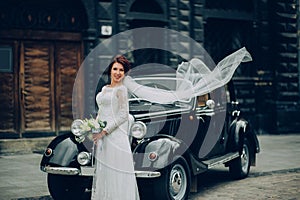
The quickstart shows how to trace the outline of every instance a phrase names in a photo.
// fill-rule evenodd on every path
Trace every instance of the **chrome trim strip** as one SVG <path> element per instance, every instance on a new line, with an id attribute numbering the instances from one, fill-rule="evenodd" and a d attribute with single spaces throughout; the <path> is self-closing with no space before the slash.
<path id="1" fill-rule="evenodd" d="M 213 112 L 214 110 L 215 109 L 206 108 L 208 107 L 200 108 L 202 107 L 197 107 L 196 110 L 199 111 L 209 112 Z"/>
<path id="2" fill-rule="evenodd" d="M 200 114 L 196 113 L 197 119 L 200 119 L 202 115 L 203 116 L 213 116 L 216 114 L 214 113 L 202 113 Z"/>
<path id="3" fill-rule="evenodd" d="M 206 165 L 207 163 L 208 169 L 210 169 L 220 164 L 223 164 L 234 159 L 239 157 L 240 156 L 239 152 L 234 152 L 236 153 L 230 153 L 218 158 L 216 158 L 217 161 L 209 163 L 204 162 Z M 213 158 L 212 160 L 214 160 Z"/>
<path id="4" fill-rule="evenodd" d="M 198 119 L 202 116 L 204 115 L 209 116 L 214 116 L 215 114 L 214 109 L 210 109 L 204 108 L 206 109 L 200 108 L 196 108 L 196 112 L 195 115 L 196 115 Z"/>
<path id="5" fill-rule="evenodd" d="M 46 166 L 43 168 L 43 172 L 44 171 L 51 174 L 68 175 L 76 175 L 80 174 L 80 170 L 76 168 L 64 167 L 54 167 Z"/>
<path id="6" fill-rule="evenodd" d="M 159 172 L 153 171 L 155 172 L 151 171 L 135 171 L 135 174 L 137 178 L 153 178 L 160 177 L 161 175 L 161 173 Z"/>
<path id="7" fill-rule="evenodd" d="M 189 113 L 191 110 L 191 108 L 187 108 L 189 109 L 177 109 L 166 111 L 155 112 L 151 113 L 141 114 L 134 114 L 134 117 L 139 120 L 151 118 L 158 117 L 164 117 L 174 115 Z M 170 115 L 167 115 L 168 114 Z"/>

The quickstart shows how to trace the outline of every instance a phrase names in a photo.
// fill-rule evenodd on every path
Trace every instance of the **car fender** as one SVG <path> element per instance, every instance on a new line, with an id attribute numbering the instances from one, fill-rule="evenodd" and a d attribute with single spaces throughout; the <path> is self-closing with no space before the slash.
<path id="1" fill-rule="evenodd" d="M 228 149 L 231 151 L 237 151 L 241 149 L 241 146 L 244 139 L 247 128 L 248 122 L 242 119 L 234 119 L 230 126 L 228 145 Z"/>
<path id="2" fill-rule="evenodd" d="M 157 136 L 147 139 L 146 139 L 139 143 L 134 152 L 134 156 L 136 168 L 151 168 L 155 170 L 157 169 L 161 169 L 165 167 L 171 163 L 174 158 L 174 156 L 178 154 L 179 150 L 182 149 L 183 143 L 183 142 L 179 140 L 174 137 L 166 135 L 159 135 L 161 136 Z M 150 156 L 151 153 L 154 153 L 158 156 L 154 159 L 151 159 Z"/>
<path id="3" fill-rule="evenodd" d="M 230 135 L 228 143 L 228 148 L 232 151 L 238 151 L 241 153 L 243 146 L 245 137 L 251 145 L 251 165 L 254 166 L 256 162 L 256 158 L 255 154 L 260 152 L 260 148 L 258 140 L 256 134 L 252 131 L 250 126 L 248 122 L 246 120 L 242 119 L 235 119 L 231 125 L 230 130 Z"/>
<path id="4" fill-rule="evenodd" d="M 50 166 L 75 167 L 76 159 L 78 154 L 81 150 L 79 149 L 84 148 L 82 143 L 77 143 L 74 139 L 72 134 L 64 134 L 66 135 L 62 135 L 58 136 L 51 141 L 47 148 L 47 149 L 51 149 L 51 154 L 46 156 L 45 152 L 41 161 L 41 166 L 45 166 L 50 165 Z"/>
<path id="5" fill-rule="evenodd" d="M 260 148 L 258 140 L 256 135 L 252 129 L 251 128 L 249 123 L 245 120 L 241 119 L 242 120 L 238 120 L 236 124 L 236 135 L 239 135 L 239 139 L 240 149 L 242 149 L 242 147 L 244 139 L 245 138 L 250 142 L 252 147 L 253 147 L 254 153 L 258 153 L 260 152 Z"/>

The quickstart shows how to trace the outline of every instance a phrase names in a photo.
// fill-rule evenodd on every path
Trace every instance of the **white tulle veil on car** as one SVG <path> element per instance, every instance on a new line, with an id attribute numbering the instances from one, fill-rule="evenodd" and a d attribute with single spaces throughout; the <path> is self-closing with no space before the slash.
<path id="1" fill-rule="evenodd" d="M 208 93 L 222 86 L 223 86 L 229 82 L 238 66 L 243 62 L 248 62 L 252 60 L 250 53 L 243 47 L 226 57 L 217 64 L 215 68 L 211 71 L 203 61 L 197 58 L 194 58 L 188 62 L 184 62 L 179 65 L 176 72 L 176 76 L 178 79 L 183 79 L 188 81 L 178 81 L 177 85 L 176 90 L 166 90 L 142 85 L 133 80 L 130 76 L 126 76 L 123 82 L 130 92 L 134 94 L 140 98 L 153 102 L 164 104 L 170 103 L 191 98 L 191 96 L 200 96 Z"/>

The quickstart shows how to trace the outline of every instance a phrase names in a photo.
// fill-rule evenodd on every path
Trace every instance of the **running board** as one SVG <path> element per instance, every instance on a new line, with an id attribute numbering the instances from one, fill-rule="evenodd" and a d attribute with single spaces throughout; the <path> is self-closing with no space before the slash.
<path id="1" fill-rule="evenodd" d="M 234 159 L 239 157 L 240 156 L 238 152 L 233 152 L 235 153 L 229 153 L 223 156 L 214 158 L 209 160 L 202 161 L 206 166 L 207 164 L 207 169 L 209 169 L 221 164 L 223 164 Z"/>

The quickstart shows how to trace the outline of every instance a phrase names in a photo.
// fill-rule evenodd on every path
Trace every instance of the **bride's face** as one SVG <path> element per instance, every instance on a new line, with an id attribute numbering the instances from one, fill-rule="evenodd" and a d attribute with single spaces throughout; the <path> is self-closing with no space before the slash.
<path id="1" fill-rule="evenodd" d="M 123 65 L 119 63 L 115 62 L 117 63 L 114 63 L 111 69 L 111 84 L 117 84 L 121 82 L 124 77 L 125 74 Z"/>

